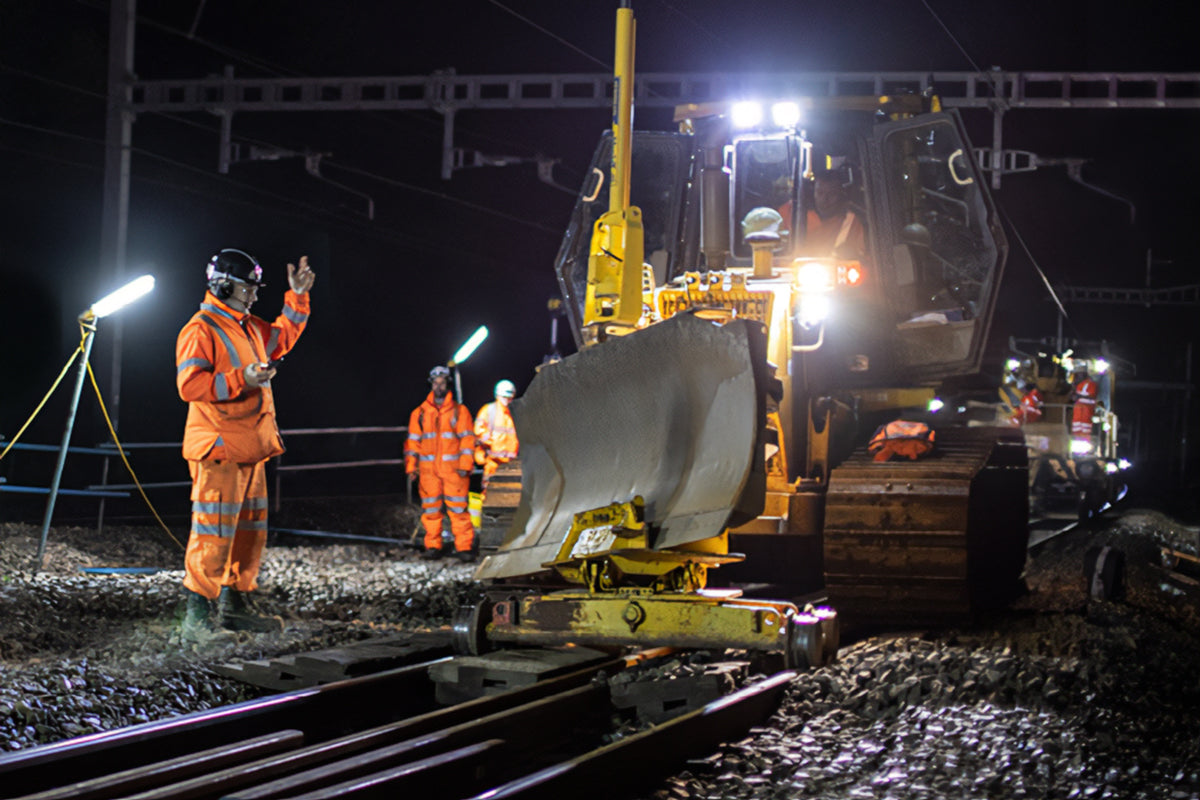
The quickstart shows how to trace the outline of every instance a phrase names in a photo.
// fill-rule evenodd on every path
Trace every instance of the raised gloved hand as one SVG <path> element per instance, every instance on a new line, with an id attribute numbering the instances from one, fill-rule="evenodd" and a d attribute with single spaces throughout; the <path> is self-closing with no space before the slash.
<path id="1" fill-rule="evenodd" d="M 300 256 L 299 267 L 291 263 L 287 264 L 288 272 L 288 280 L 290 288 L 297 294 L 302 294 L 308 291 L 312 286 L 315 280 L 315 274 L 309 266 L 307 256 Z"/>

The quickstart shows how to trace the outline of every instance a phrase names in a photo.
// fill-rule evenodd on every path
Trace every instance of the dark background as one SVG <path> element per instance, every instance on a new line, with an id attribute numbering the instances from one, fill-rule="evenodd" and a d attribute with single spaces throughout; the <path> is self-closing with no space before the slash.
<path id="1" fill-rule="evenodd" d="M 362 196 L 306 174 L 300 159 L 236 163 L 227 176 L 216 173 L 218 120 L 209 114 L 139 116 L 134 126 L 127 275 L 153 273 L 159 284 L 152 295 L 101 324 L 92 363 L 110 404 L 114 343 L 122 342 L 119 421 L 123 441 L 178 441 L 186 412 L 173 385 L 175 336 L 203 296 L 203 265 L 221 247 L 243 247 L 263 261 L 268 283 L 254 312 L 271 319 L 280 307 L 287 263 L 307 253 L 317 274 L 311 326 L 274 381 L 281 428 L 401 425 L 426 392 L 425 374 L 482 323 L 492 335 L 461 371 L 465 402 L 474 410 L 489 399 L 494 381 L 509 377 L 521 392 L 551 345 L 546 302 L 558 292 L 551 265 L 574 198 L 538 180 L 534 164 L 458 171 L 450 181 L 440 180 L 442 118 L 434 113 L 239 113 L 232 128 L 238 142 L 324 153 L 322 175 L 374 199 L 375 219 L 368 221 Z M 78 339 L 76 315 L 115 284 L 99 259 L 108 4 L 97 0 L 3 0 L 0 14 L 0 433 L 11 438 L 49 388 Z M 1018 2 L 986 4 L 917 0 L 727 3 L 644 0 L 633 4 L 638 18 L 637 67 L 640 72 L 950 70 L 1200 71 L 1194 36 L 1195 3 Z M 196 0 L 143 3 L 136 32 L 135 71 L 141 79 L 204 77 L 233 64 L 236 76 L 417 76 L 452 67 L 460 74 L 610 72 L 615 2 L 465 0 L 439 3 Z M 1054 335 L 1056 316 L 1019 236 L 1052 282 L 1077 286 L 1161 287 L 1197 283 L 1194 233 L 1200 213 L 1200 110 L 1019 111 L 1006 114 L 1003 144 L 1049 157 L 1086 158 L 1085 179 L 1133 202 L 1138 212 L 1069 180 L 1062 166 L 1006 177 L 996 200 L 1013 223 L 1012 248 L 982 383 L 996 384 L 1007 338 Z M 1106 341 L 1136 369 L 1129 381 L 1181 383 L 1197 370 L 1197 308 L 1074 305 L 1063 331 L 1068 338 Z M 608 111 L 476 111 L 457 114 L 456 145 L 495 155 L 561 158 L 553 176 L 572 190 L 579 185 Z M 1196 414 L 1177 391 L 1141 389 L 1117 399 L 1147 497 L 1189 498 L 1180 440 L 1190 432 L 1195 453 Z M 290 440 L 290 460 L 398 455 L 399 438 L 387 441 Z M 22 440 L 57 445 L 69 403 L 73 371 Z M 14 452 L 0 468 L 13 484 L 48 485 L 53 458 Z M 186 480 L 186 468 L 174 449 L 140 453 L 135 464 L 145 481 Z M 94 445 L 107 437 L 90 387 L 80 405 L 73 443 Z M 303 491 L 352 491 L 378 480 L 351 469 Z M 98 481 L 96 458 L 71 457 L 65 487 Z M 976 145 L 990 144 L 991 114 L 964 112 Z M 637 128 L 668 128 L 668 112 L 638 110 Z M 0 516 L 22 506 L 17 496 L 0 493 Z"/>

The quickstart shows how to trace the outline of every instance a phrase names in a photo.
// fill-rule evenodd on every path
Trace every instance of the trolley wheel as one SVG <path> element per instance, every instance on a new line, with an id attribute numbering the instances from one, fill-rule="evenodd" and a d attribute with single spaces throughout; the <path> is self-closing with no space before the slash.
<path id="1" fill-rule="evenodd" d="M 822 666 L 836 662 L 840 645 L 840 624 L 835 610 L 827 607 L 816 607 L 806 611 L 819 619 L 819 623 L 822 639 Z"/>
<path id="2" fill-rule="evenodd" d="M 802 613 L 791 617 L 788 621 L 787 641 L 784 656 L 785 667 L 789 669 L 806 669 L 823 665 L 825 648 L 821 621 L 816 615 Z"/>
<path id="3" fill-rule="evenodd" d="M 486 627 L 491 620 L 492 604 L 486 600 L 469 606 L 460 606 L 456 614 L 452 627 L 452 645 L 455 652 L 460 655 L 478 655 L 491 651 L 491 644 L 486 635 Z"/>

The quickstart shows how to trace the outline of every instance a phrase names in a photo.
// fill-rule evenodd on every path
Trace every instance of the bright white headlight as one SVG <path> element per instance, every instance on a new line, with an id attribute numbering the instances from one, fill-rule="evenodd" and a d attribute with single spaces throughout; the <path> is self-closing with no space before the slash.
<path id="1" fill-rule="evenodd" d="M 796 286 L 802 292 L 810 292 L 829 291 L 834 288 L 835 278 L 833 266 L 820 261 L 810 261 L 801 265 L 796 274 Z"/>
<path id="2" fill-rule="evenodd" d="M 1088 441 L 1080 439 L 1072 439 L 1070 449 L 1072 454 L 1079 455 L 1087 454 L 1091 452 L 1091 445 Z"/>
<path id="3" fill-rule="evenodd" d="M 797 103 L 784 101 L 774 103 L 771 108 L 772 120 L 775 125 L 780 127 L 789 128 L 795 127 L 800 122 L 800 109 Z"/>
<path id="4" fill-rule="evenodd" d="M 733 125 L 738 128 L 752 128 L 758 126 L 763 120 L 763 109 L 760 103 L 753 101 L 739 101 L 732 106 L 731 113 Z"/>

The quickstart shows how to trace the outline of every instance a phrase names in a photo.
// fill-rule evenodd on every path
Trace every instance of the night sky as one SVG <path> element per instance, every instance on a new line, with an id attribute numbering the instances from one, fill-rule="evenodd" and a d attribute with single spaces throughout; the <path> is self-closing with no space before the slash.
<path id="1" fill-rule="evenodd" d="M 481 323 L 493 334 L 463 369 L 464 399 L 473 411 L 489 399 L 494 381 L 510 377 L 521 392 L 550 348 L 546 302 L 558 293 L 551 266 L 574 198 L 537 180 L 534 164 L 461 171 L 448 182 L 440 179 L 441 118 L 434 113 L 243 113 L 234 118 L 235 141 L 324 154 L 321 174 L 355 192 L 306 175 L 301 159 L 237 163 L 225 177 L 217 173 L 217 119 L 209 114 L 143 115 L 135 122 L 127 275 L 155 274 L 155 293 L 102 325 L 92 362 L 104 392 L 111 390 L 114 339 L 123 341 L 119 428 L 127 441 L 173 441 L 180 437 L 186 409 L 174 392 L 175 335 L 203 297 L 203 265 L 221 247 L 241 247 L 258 256 L 268 275 L 254 312 L 271 319 L 280 309 L 287 262 L 307 253 L 317 274 L 311 326 L 274 381 L 281 427 L 401 425 L 426 392 L 425 376 Z M 77 340 L 76 315 L 115 284 L 99 258 L 108 4 L 97 0 L 6 0 L 0 7 L 0 431 L 10 439 L 49 387 Z M 896 70 L 1158 71 L 1199 72 L 1200 57 L 1192 35 L 1195 3 L 1012 2 L 1000 5 L 923 0 L 727 3 L 645 0 L 633 3 L 638 20 L 637 67 L 640 72 Z M 610 72 L 615 3 L 517 0 L 437 3 L 190 0 L 140 4 L 134 69 L 141 79 L 204 77 L 233 64 L 236 76 L 416 76 L 451 67 L 460 74 Z M 1145 287 L 1150 249 L 1152 287 L 1197 283 L 1194 228 L 1200 216 L 1200 111 L 1013 111 L 1005 118 L 1005 145 L 1052 157 L 1088 158 L 1084 179 L 1132 201 L 1138 212 L 1071 182 L 1061 166 L 1006 178 L 997 200 L 1054 284 Z M 458 113 L 456 144 L 494 155 L 557 157 L 556 181 L 577 188 L 609 113 L 598 110 L 549 112 L 481 111 Z M 1065 332 L 1072 338 L 1108 341 L 1137 367 L 1137 380 L 1183 381 L 1187 343 L 1198 339 L 1197 309 L 1075 306 Z M 1007 337 L 1053 335 L 1056 318 L 1030 262 L 1010 232 L 1013 247 L 991 341 L 997 355 Z M 58 443 L 70 385 L 50 402 L 24 441 Z M 94 398 L 84 396 L 74 442 L 89 445 L 104 439 Z M 965 116 L 977 145 L 990 143 L 990 114 Z M 668 127 L 664 113 L 635 112 L 638 128 Z M 178 459 L 171 475 L 143 476 L 164 481 L 187 475 Z M 374 199 L 375 219 L 366 219 L 364 193 Z"/>

